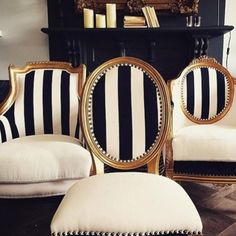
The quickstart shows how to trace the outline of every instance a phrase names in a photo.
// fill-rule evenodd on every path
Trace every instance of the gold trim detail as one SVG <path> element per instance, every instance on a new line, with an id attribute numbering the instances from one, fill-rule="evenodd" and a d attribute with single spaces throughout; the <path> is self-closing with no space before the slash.
<path id="1" fill-rule="evenodd" d="M 211 58 L 204 56 L 193 60 L 189 65 L 189 66 L 184 69 L 179 78 L 175 79 L 178 80 L 182 78 L 182 77 L 195 68 L 204 67 L 208 67 L 213 68 L 219 71 L 224 74 L 228 81 L 229 87 L 229 94 L 228 103 L 223 112 L 221 112 L 218 116 L 213 119 L 209 120 L 199 120 L 195 119 L 187 113 L 181 103 L 182 110 L 188 119 L 198 124 L 210 124 L 216 122 L 224 117 L 227 113 L 232 105 L 234 94 L 234 86 L 236 83 L 236 81 L 231 75 L 226 68 L 225 68 L 213 58 Z M 170 131 L 170 136 L 166 144 L 166 176 L 177 181 L 187 181 L 207 183 L 214 183 L 231 184 L 236 183 L 236 176 L 224 176 L 202 175 L 184 174 L 175 173 L 173 168 L 174 166 L 173 154 L 172 141 L 173 133 L 172 135 Z M 172 93 L 172 87 L 174 82 L 173 80 L 168 87 L 170 92 Z M 194 166 L 194 160 L 193 163 Z"/>
<path id="2" fill-rule="evenodd" d="M 150 162 L 147 163 L 148 173 L 158 174 L 159 176 L 159 163 L 160 159 L 161 153 L 162 152 L 158 153 L 158 157 L 157 158 L 153 158 Z"/>
<path id="3" fill-rule="evenodd" d="M 233 77 L 234 83 L 236 86 L 236 78 Z"/>
<path id="4" fill-rule="evenodd" d="M 16 100 L 18 87 L 16 78 L 18 74 L 22 74 L 30 72 L 31 70 L 40 69 L 63 69 L 71 73 L 78 73 L 79 80 L 78 89 L 78 97 L 80 97 L 82 93 L 83 82 L 81 78 L 84 78 L 86 73 L 86 67 L 85 65 L 81 65 L 77 68 L 73 68 L 71 64 L 66 62 L 52 61 L 37 61 L 33 62 L 27 62 L 25 67 L 15 67 L 14 65 L 10 65 L 8 69 L 9 72 L 10 86 L 9 92 L 7 96 L 4 101 L 0 104 L 0 115 L 3 115 L 11 106 L 14 102 Z"/>
<path id="5" fill-rule="evenodd" d="M 92 101 L 93 91 L 100 78 L 108 71 L 114 68 L 114 67 L 125 66 L 134 66 L 142 71 L 147 75 L 150 80 L 152 80 L 153 84 L 157 87 L 154 80 L 151 78 L 149 74 L 142 70 L 142 68 L 136 66 L 136 65 L 126 63 L 124 64 L 118 64 L 109 68 L 108 68 L 103 72 L 105 73 L 101 73 L 94 82 L 91 89 L 90 94 L 88 112 L 90 124 L 92 124 Z M 147 153 L 150 151 L 155 142 L 157 142 L 157 141 L 159 137 L 159 130 L 161 129 L 162 117 L 162 107 L 159 112 L 160 118 L 160 123 L 158 129 L 157 135 L 155 140 L 154 141 L 154 142 L 146 152 L 141 154 L 133 159 L 131 160 L 120 160 L 116 158 L 118 157 L 114 157 L 105 152 L 100 145 L 99 145 L 94 133 L 93 128 L 90 126 L 93 138 L 94 141 L 101 151 L 105 154 L 111 159 L 121 162 L 131 162 L 141 158 Z M 156 88 L 157 95 L 157 96 L 159 100 L 160 104 L 162 104 L 162 102 L 160 98 L 160 93 L 158 88 Z"/>
<path id="6" fill-rule="evenodd" d="M 148 163 L 150 167 L 151 171 L 157 173 L 156 168 L 158 168 L 159 159 L 160 153 L 168 135 L 169 128 L 170 106 L 170 100 L 167 87 L 162 77 L 152 66 L 145 62 L 139 59 L 130 57 L 119 57 L 106 62 L 100 66 L 89 76 L 85 85 L 84 90 L 82 97 L 81 113 L 82 119 L 82 129 L 87 143 L 90 148 L 93 155 L 100 159 L 103 163 L 108 165 L 114 168 L 126 170 L 130 169 L 134 169 L 142 166 Z M 159 91 L 157 91 L 162 102 L 162 108 L 163 112 L 162 123 L 161 127 L 159 129 L 159 134 L 147 152 L 143 154 L 139 157 L 133 160 L 123 161 L 122 162 L 112 157 L 102 149 L 96 140 L 95 136 L 93 132 L 92 115 L 92 96 L 94 88 L 96 84 L 103 74 L 107 72 L 111 67 L 122 66 L 134 66 L 140 69 L 144 72 L 148 74 L 150 78 L 156 86 Z M 153 161 L 156 157 L 158 161 Z M 155 163 L 156 167 L 152 167 L 155 165 L 152 163 Z"/>
<path id="7" fill-rule="evenodd" d="M 206 56 L 202 56 L 192 61 L 189 66 L 184 69 L 180 76 L 177 80 L 180 79 L 180 83 L 181 89 L 180 87 L 181 95 L 180 93 L 181 99 L 181 108 L 186 117 L 193 122 L 199 124 L 211 124 L 223 118 L 227 113 L 232 105 L 234 93 L 234 83 L 233 79 L 231 75 L 226 68 L 225 68 L 220 64 L 213 58 L 210 58 Z M 185 100 L 184 102 L 183 88 L 183 84 L 187 74 L 195 69 L 199 69 L 197 68 L 211 68 L 216 70 L 223 74 L 227 82 L 226 84 L 227 88 L 227 98 L 225 102 L 225 105 L 221 112 L 207 119 L 203 119 L 196 117 L 189 112 L 186 107 Z"/>
<path id="8" fill-rule="evenodd" d="M 177 181 L 184 181 L 193 182 L 206 183 L 210 183 L 227 184 L 236 184 L 236 177 L 234 176 L 216 176 L 198 175 L 193 175 L 187 174 L 189 175 L 183 174 L 179 174 L 173 173 L 172 178 L 173 179 Z"/>

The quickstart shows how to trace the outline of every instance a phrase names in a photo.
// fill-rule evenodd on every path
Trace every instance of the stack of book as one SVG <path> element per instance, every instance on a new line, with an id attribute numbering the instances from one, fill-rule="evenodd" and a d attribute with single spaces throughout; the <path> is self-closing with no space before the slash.
<path id="1" fill-rule="evenodd" d="M 139 16 L 124 16 L 124 28 L 145 28 L 147 27 L 145 19 L 145 17 Z"/>
<path id="2" fill-rule="evenodd" d="M 155 11 L 154 7 L 148 6 L 146 6 L 142 8 L 143 13 L 145 17 L 147 24 L 148 27 L 160 27 L 160 25 Z"/>

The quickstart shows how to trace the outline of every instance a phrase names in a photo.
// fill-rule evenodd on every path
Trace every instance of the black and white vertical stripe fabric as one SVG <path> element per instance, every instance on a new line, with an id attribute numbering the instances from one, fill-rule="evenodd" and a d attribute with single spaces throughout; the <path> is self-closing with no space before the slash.
<path id="1" fill-rule="evenodd" d="M 158 138 L 162 123 L 162 119 L 163 113 L 161 103 L 162 103 L 158 88 L 147 73 L 135 66 L 123 64 L 114 66 L 106 70 L 105 73 L 101 74 L 95 82 L 94 87 L 91 93 L 91 114 L 92 120 L 91 131 L 94 135 L 95 142 L 100 149 L 112 159 L 116 161 L 134 161 L 140 158 L 150 150 Z"/>
<path id="2" fill-rule="evenodd" d="M 229 102 L 229 82 L 224 74 L 214 68 L 206 67 L 200 67 L 194 69 L 190 71 L 182 78 L 181 85 L 181 91 L 182 103 L 185 110 L 194 118 L 200 120 L 209 120 L 214 118 L 223 112 L 225 108 Z"/>
<path id="3" fill-rule="evenodd" d="M 16 81 L 17 79 L 17 98 L 13 104 L 4 115 L 0 116 L 0 142 L 4 142 L 10 139 L 31 135 L 40 134 L 60 134 L 67 135 L 79 138 L 80 134 L 79 115 L 78 78 L 78 73 L 70 73 L 64 70 L 58 69 L 36 69 L 24 74 L 17 74 Z"/>

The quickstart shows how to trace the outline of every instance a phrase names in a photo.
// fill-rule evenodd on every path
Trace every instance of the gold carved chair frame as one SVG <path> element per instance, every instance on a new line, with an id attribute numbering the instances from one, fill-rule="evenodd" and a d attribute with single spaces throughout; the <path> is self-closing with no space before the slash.
<path id="1" fill-rule="evenodd" d="M 148 172 L 155 173 L 159 173 L 159 164 L 160 154 L 169 132 L 170 104 L 170 100 L 167 86 L 161 76 L 152 66 L 145 62 L 141 60 L 136 58 L 126 57 L 119 57 L 106 62 L 97 68 L 88 78 L 84 87 L 82 98 L 81 112 L 82 128 L 84 135 L 86 141 L 91 150 L 90 149 L 94 162 L 94 173 L 104 173 L 103 163 L 114 168 L 124 170 L 134 169 L 142 166 L 146 164 L 148 168 Z M 162 104 L 163 116 L 162 120 L 163 124 L 158 137 L 159 137 L 154 143 L 149 152 L 145 153 L 142 157 L 137 159 L 138 160 L 124 162 L 124 161 L 115 160 L 101 149 L 94 139 L 94 134 L 91 130 L 91 91 L 93 91 L 94 87 L 101 76 L 104 72 L 105 74 L 108 69 L 118 65 L 122 65 L 125 64 L 134 66 L 147 73 L 159 89 L 161 99 L 163 103 Z"/>
<path id="2" fill-rule="evenodd" d="M 187 118 L 189 120 L 199 125 L 212 124 L 219 121 L 224 118 L 229 111 L 231 109 L 234 97 L 234 90 L 236 83 L 236 79 L 234 79 L 226 68 L 225 68 L 219 63 L 215 59 L 205 56 L 201 57 L 193 60 L 183 71 L 177 79 L 180 80 L 184 78 L 188 73 L 196 68 L 206 67 L 207 68 L 212 68 L 218 71 L 224 75 L 227 81 L 228 90 L 228 94 L 225 105 L 221 112 L 215 116 L 211 118 L 207 119 L 200 119 L 196 117 L 189 113 L 183 101 L 183 94 L 181 93 L 179 94 L 181 103 L 181 109 L 184 114 Z M 172 125 L 170 135 L 166 144 L 166 175 L 172 179 L 179 181 L 187 181 L 213 183 L 223 183 L 223 184 L 227 183 L 229 184 L 236 183 L 236 176 L 229 176 L 203 175 L 201 174 L 197 175 L 193 174 L 175 173 L 174 168 L 173 151 L 172 147 L 173 133 L 173 119 L 171 123 Z M 168 86 L 171 96 L 172 100 L 172 85 L 176 80 L 168 82 Z M 173 110 L 175 105 L 173 105 L 172 110 L 172 117 L 173 115 Z M 194 166 L 194 160 L 193 163 Z"/>
<path id="3" fill-rule="evenodd" d="M 8 94 L 4 101 L 0 104 L 0 115 L 1 115 L 6 112 L 11 105 L 12 105 L 15 100 L 17 96 L 17 85 L 16 78 L 17 74 L 23 74 L 35 69 L 45 69 L 49 68 L 58 69 L 64 69 L 72 73 L 78 73 L 81 78 L 84 77 L 82 78 L 84 79 L 80 80 L 79 79 L 78 94 L 80 98 L 82 94 L 82 88 L 86 78 L 86 69 L 85 65 L 81 65 L 77 68 L 73 68 L 71 64 L 66 62 L 48 61 L 43 61 L 39 62 L 29 62 L 23 67 L 21 68 L 13 66 L 15 65 L 10 65 L 8 69 L 9 71 L 10 85 L 10 89 Z"/>

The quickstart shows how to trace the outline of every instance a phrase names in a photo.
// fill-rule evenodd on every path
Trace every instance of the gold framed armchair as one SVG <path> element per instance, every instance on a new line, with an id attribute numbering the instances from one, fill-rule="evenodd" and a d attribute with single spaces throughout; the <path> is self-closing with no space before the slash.
<path id="1" fill-rule="evenodd" d="M 7 97 L 0 107 L 0 198 L 22 198 L 41 197 L 64 194 L 71 185 L 78 179 L 89 176 L 91 165 L 91 159 L 88 151 L 83 148 L 80 141 L 81 136 L 79 116 L 80 96 L 86 70 L 85 66 L 81 65 L 77 68 L 73 68 L 69 63 L 59 62 L 32 62 L 22 68 L 18 68 L 13 65 L 9 67 L 10 79 L 10 90 Z"/>
<path id="2" fill-rule="evenodd" d="M 130 57 L 119 57 L 106 62 L 97 68 L 88 78 L 83 91 L 81 111 L 83 132 L 94 161 L 96 175 L 82 180 L 73 185 L 66 194 L 55 214 L 51 224 L 52 235 L 92 235 L 96 236 L 101 235 L 154 235 L 167 235 L 171 236 L 195 234 L 202 234 L 202 225 L 200 217 L 193 203 L 182 187 L 168 178 L 158 175 L 158 165 L 162 149 L 168 135 L 170 120 L 170 101 L 167 86 L 159 73 L 149 64 L 139 59 Z M 103 174 L 103 163 L 122 171 L 115 173 L 109 173 Z M 148 165 L 148 173 L 141 173 L 133 171 L 139 166 Z"/>
<path id="3" fill-rule="evenodd" d="M 236 183 L 236 151 L 235 153 L 236 122 L 235 118 L 236 112 L 236 102 L 234 94 L 235 82 L 228 70 L 218 63 L 215 59 L 204 56 L 193 60 L 188 67 L 187 66 L 176 80 L 171 81 L 169 85 L 174 106 L 173 109 L 173 126 L 172 133 L 167 144 L 167 165 L 166 172 L 167 176 L 176 180 L 205 182 L 222 183 Z"/>

